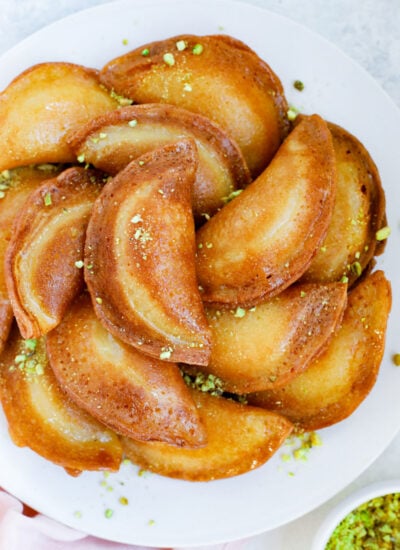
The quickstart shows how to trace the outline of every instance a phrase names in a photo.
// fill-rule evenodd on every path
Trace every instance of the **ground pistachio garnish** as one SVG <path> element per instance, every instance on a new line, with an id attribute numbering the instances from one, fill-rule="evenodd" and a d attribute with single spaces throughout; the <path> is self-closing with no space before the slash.
<path id="1" fill-rule="evenodd" d="M 197 373 L 196 375 L 183 374 L 183 378 L 186 384 L 190 387 L 210 394 L 216 396 L 221 396 L 223 393 L 223 383 L 221 379 L 216 376 L 212 374 Z"/>
<path id="2" fill-rule="evenodd" d="M 376 232 L 376 240 L 381 241 L 385 240 L 390 236 L 391 232 L 391 231 L 390 227 L 387 226 L 380 229 Z"/>
<path id="3" fill-rule="evenodd" d="M 124 106 L 131 105 L 133 102 L 133 100 L 125 97 L 116 93 L 113 89 L 109 93 L 111 98 L 116 100 L 119 104 L 119 105 Z"/>
<path id="4" fill-rule="evenodd" d="M 41 351 L 37 349 L 38 343 L 37 339 L 27 339 L 22 342 L 18 352 L 14 358 L 14 363 L 9 368 L 10 372 L 16 371 L 17 369 L 29 379 L 43 375 L 45 370 L 45 357 Z"/>
<path id="5" fill-rule="evenodd" d="M 285 445 L 288 449 L 281 455 L 281 459 L 285 462 L 289 462 L 293 459 L 297 461 L 307 461 L 310 453 L 311 449 L 322 446 L 322 441 L 320 437 L 316 432 L 312 431 L 313 432 L 301 432 L 291 436 L 286 440 Z"/>
<path id="6" fill-rule="evenodd" d="M 348 514 L 341 523 L 337 526 L 328 542 L 325 550 L 353 550 L 362 549 L 375 550 L 396 549 L 400 548 L 400 493 L 393 493 L 374 498 L 361 505 Z"/>
<path id="7" fill-rule="evenodd" d="M 290 106 L 287 112 L 287 117 L 289 121 L 294 121 L 297 117 L 299 113 L 299 112 L 294 106 Z"/>
<path id="8" fill-rule="evenodd" d="M 400 353 L 395 353 L 397 354 L 394 354 L 392 358 L 393 362 L 396 366 L 400 366 Z"/>
<path id="9" fill-rule="evenodd" d="M 229 195 L 222 198 L 222 201 L 226 204 L 233 200 L 235 198 L 240 194 L 242 193 L 243 189 L 237 189 L 239 190 L 232 191 Z"/>
<path id="10" fill-rule="evenodd" d="M 300 80 L 295 80 L 293 83 L 294 88 L 299 91 L 303 91 L 304 89 L 304 83 Z"/>

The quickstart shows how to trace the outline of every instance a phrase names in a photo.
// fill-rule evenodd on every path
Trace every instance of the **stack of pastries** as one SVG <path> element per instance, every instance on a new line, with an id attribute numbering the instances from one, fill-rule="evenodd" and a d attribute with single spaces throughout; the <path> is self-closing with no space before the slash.
<path id="1" fill-rule="evenodd" d="M 288 117 L 289 109 L 280 80 L 266 62 L 242 42 L 224 35 L 199 36 L 183 35 L 144 45 L 106 64 L 100 71 L 68 63 L 52 62 L 35 65 L 21 74 L 0 94 L 0 259 L 0 397 L 14 443 L 26 446 L 74 475 L 86 470 L 117 470 L 123 457 L 154 473 L 192 481 L 207 481 L 242 474 L 267 462 L 293 430 L 314 430 L 334 424 L 352 414 L 373 387 L 381 362 L 391 301 L 390 285 L 381 270 L 374 271 L 375 256 L 383 252 L 387 232 L 384 194 L 374 160 L 354 135 L 316 114 Z"/>

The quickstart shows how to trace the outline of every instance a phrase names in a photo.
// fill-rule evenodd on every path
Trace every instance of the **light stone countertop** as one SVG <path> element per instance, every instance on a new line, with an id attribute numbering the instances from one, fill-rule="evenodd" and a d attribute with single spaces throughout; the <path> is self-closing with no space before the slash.
<path id="1" fill-rule="evenodd" d="M 307 0 L 244 0 L 251 4 L 257 5 L 293 19 L 330 40 L 362 66 L 373 76 L 400 108 L 400 0 Z M 309 550 L 314 533 L 323 518 L 333 505 L 349 493 L 374 481 L 395 478 L 400 478 L 400 434 L 372 466 L 347 488 L 321 507 L 284 527 L 248 540 L 242 550 Z M 64 16 L 85 8 L 105 3 L 110 0 L 0 0 L 0 54 L 33 32 Z"/>

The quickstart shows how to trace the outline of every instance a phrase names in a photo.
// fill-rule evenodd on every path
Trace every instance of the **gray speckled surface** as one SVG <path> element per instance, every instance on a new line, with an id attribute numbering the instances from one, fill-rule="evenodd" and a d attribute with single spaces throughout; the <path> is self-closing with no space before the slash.
<path id="1" fill-rule="evenodd" d="M 400 0 L 316 0 L 246 0 L 249 3 L 263 7 L 292 18 L 329 39 L 368 71 L 380 84 L 400 107 Z M 313 533 L 328 510 L 345 495 L 355 489 L 376 480 L 400 477 L 400 436 L 397 437 L 390 446 L 371 467 L 344 491 L 322 507 L 285 527 L 254 538 L 246 542 L 244 550 L 309 550 Z M 28 35 L 49 23 L 78 10 L 104 3 L 109 0 L 0 0 L 0 54 Z"/>

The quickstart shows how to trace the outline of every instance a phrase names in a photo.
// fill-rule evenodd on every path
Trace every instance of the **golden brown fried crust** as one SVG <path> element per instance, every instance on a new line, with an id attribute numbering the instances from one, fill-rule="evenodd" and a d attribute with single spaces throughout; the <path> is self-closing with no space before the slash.
<path id="1" fill-rule="evenodd" d="M 74 475 L 85 470 L 117 470 L 120 464 L 122 452 L 120 443 L 116 435 L 74 404 L 58 385 L 47 359 L 43 339 L 38 340 L 34 351 L 28 349 L 15 326 L 10 339 L 0 361 L 0 392 L 2 404 L 7 420 L 11 437 L 16 445 L 29 447 L 40 455 L 74 473 Z M 22 354 L 26 354 L 26 361 L 20 361 Z"/>
<path id="2" fill-rule="evenodd" d="M 101 115 L 82 127 L 70 136 L 69 143 L 77 157 L 82 155 L 88 162 L 114 176 L 132 160 L 147 152 L 167 144 L 178 141 L 184 137 L 193 138 L 196 142 L 199 158 L 199 163 L 193 190 L 193 207 L 196 218 L 200 220 L 203 215 L 211 215 L 224 205 L 224 201 L 233 191 L 246 187 L 251 181 L 249 170 L 238 146 L 220 129 L 207 118 L 172 105 L 160 104 L 150 104 L 126 107 Z"/>
<path id="3" fill-rule="evenodd" d="M 83 271 L 77 267 L 76 262 L 82 261 L 86 227 L 94 201 L 101 189 L 102 177 L 100 173 L 76 167 L 66 170 L 56 178 L 48 180 L 30 194 L 18 213 L 18 218 L 6 252 L 5 271 L 7 287 L 13 310 L 23 337 L 32 338 L 45 334 L 59 323 L 72 300 L 81 290 L 83 283 Z"/>
<path id="4" fill-rule="evenodd" d="M 240 147 L 254 178 L 260 173 L 272 158 L 289 129 L 287 114 L 288 107 L 280 80 L 268 65 L 253 51 L 243 43 L 233 38 L 221 35 L 202 36 L 180 35 L 165 40 L 149 43 L 107 63 L 100 73 L 100 79 L 108 87 L 138 103 L 170 103 L 208 117 L 223 129 Z M 165 61 L 165 54 L 173 55 L 173 66 Z M 181 52 L 177 47 L 177 42 L 187 45 Z M 194 53 L 199 44 L 202 49 L 199 56 Z M 143 50 L 148 50 L 149 55 L 143 55 Z"/>
<path id="5" fill-rule="evenodd" d="M 267 169 L 236 198 L 222 209 L 197 232 L 197 271 L 199 282 L 203 290 L 202 298 L 206 302 L 213 302 L 229 307 L 236 305 L 253 305 L 279 293 L 300 277 L 307 268 L 325 236 L 332 214 L 336 188 L 336 169 L 331 136 L 326 124 L 317 114 L 304 118 L 288 137 Z"/>
<path id="6" fill-rule="evenodd" d="M 60 62 L 50 62 L 35 65 L 20 74 L 0 95 L 0 140 L 2 144 L 0 152 L 0 170 L 33 164 L 74 162 L 75 157 L 67 142 L 67 134 L 99 114 L 119 107 L 117 101 L 111 98 L 108 92 L 99 85 L 98 72 L 76 64 Z"/>
<path id="7" fill-rule="evenodd" d="M 335 424 L 349 416 L 367 396 L 375 384 L 383 354 L 387 321 L 391 306 L 391 288 L 382 271 L 377 271 L 365 278 L 349 294 L 348 305 L 344 315 L 341 327 L 333 337 L 327 348 L 316 360 L 311 362 L 305 372 L 280 389 L 256 393 L 248 396 L 251 404 L 274 410 L 284 415 L 301 428 L 305 430 L 315 430 Z"/>
<path id="8" fill-rule="evenodd" d="M 118 340 L 105 330 L 95 315 L 89 296 L 85 293 L 74 304 L 60 325 L 47 336 L 47 347 L 50 363 L 59 382 L 70 397 L 79 405 L 99 420 L 119 433 L 141 440 L 152 440 L 163 441 L 182 446 L 196 447 L 204 445 L 206 440 L 205 433 L 192 398 L 177 366 L 147 356 Z"/>
<path id="9" fill-rule="evenodd" d="M 0 354 L 8 337 L 11 326 L 13 317 L 13 313 L 8 294 L 5 277 L 4 262 L 7 247 L 13 233 L 13 225 L 23 204 L 31 192 L 37 187 L 46 179 L 53 176 L 57 173 L 56 169 L 48 171 L 29 167 L 15 169 L 8 172 L 8 177 L 2 184 L 7 188 L 3 191 L 4 195 L 0 202 Z"/>
<path id="10" fill-rule="evenodd" d="M 132 162 L 105 186 L 94 207 L 87 233 L 85 252 L 85 276 L 96 313 L 103 324 L 113 335 L 154 357 L 173 362 L 181 361 L 198 364 L 207 364 L 210 352 L 210 334 L 197 284 L 194 261 L 195 251 L 194 223 L 191 208 L 191 192 L 197 164 L 194 141 L 184 140 L 146 154 Z"/>
<path id="11" fill-rule="evenodd" d="M 302 279 L 308 282 L 323 282 L 339 280 L 343 277 L 348 278 L 349 287 L 361 275 L 376 254 L 381 254 L 382 247 L 376 239 L 376 232 L 386 225 L 385 210 L 385 197 L 377 167 L 368 152 L 358 139 L 342 128 L 331 123 L 327 124 L 332 135 L 338 175 L 336 200 L 330 225 L 325 239 Z"/>
<path id="12" fill-rule="evenodd" d="M 286 419 L 278 414 L 237 403 L 227 399 L 192 390 L 192 394 L 206 429 L 208 442 L 206 446 L 200 449 L 180 449 L 160 442 L 137 442 L 127 438 L 122 439 L 124 453 L 135 463 L 145 469 L 165 476 L 192 481 L 208 481 L 235 476 L 259 467 L 273 455 L 293 429 L 293 425 Z"/>
<path id="13" fill-rule="evenodd" d="M 212 333 L 213 346 L 209 366 L 201 368 L 202 372 L 211 373 L 222 380 L 224 391 L 240 394 L 281 387 L 304 371 L 308 365 L 327 345 L 342 318 L 347 299 L 347 285 L 338 282 L 330 284 L 306 284 L 294 285 L 269 301 L 247 310 L 241 308 L 229 310 L 210 305 L 206 310 Z M 188 373 L 198 373 L 198 367 L 185 368 Z"/>

